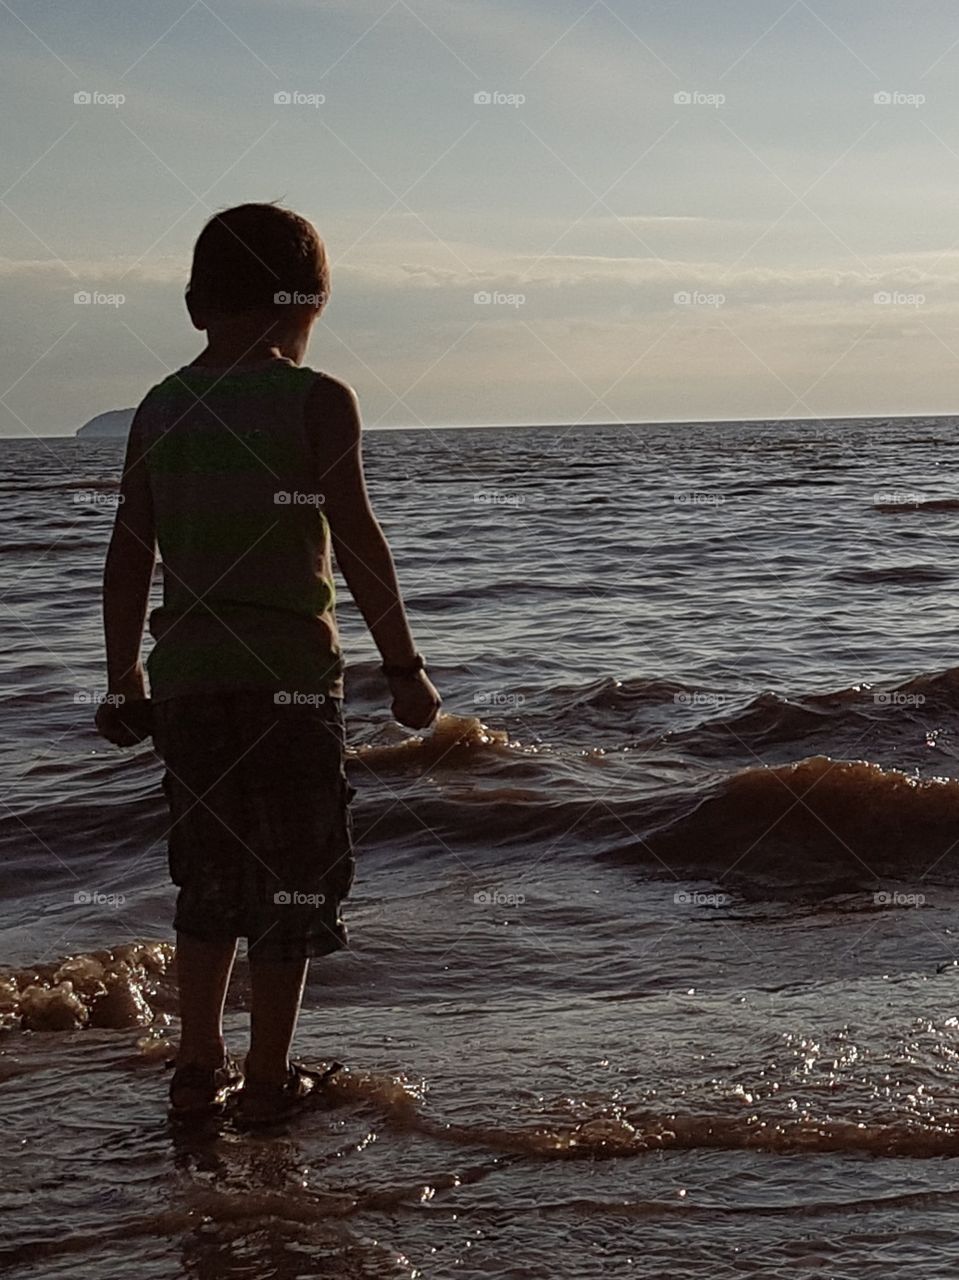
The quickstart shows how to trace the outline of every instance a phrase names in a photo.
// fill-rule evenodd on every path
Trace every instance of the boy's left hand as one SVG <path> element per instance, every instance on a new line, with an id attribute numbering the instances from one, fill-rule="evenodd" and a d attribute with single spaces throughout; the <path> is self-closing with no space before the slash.
<path id="1" fill-rule="evenodd" d="M 134 746 L 152 735 L 152 704 L 143 687 L 137 687 L 128 695 L 111 695 L 97 707 L 95 718 L 96 728 L 101 736 L 115 745 L 122 747 Z"/>

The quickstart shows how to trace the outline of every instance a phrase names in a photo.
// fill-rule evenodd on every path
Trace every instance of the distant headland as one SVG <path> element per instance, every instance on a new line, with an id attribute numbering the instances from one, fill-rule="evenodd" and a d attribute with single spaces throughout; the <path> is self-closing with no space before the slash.
<path id="1" fill-rule="evenodd" d="M 96 438 L 125 439 L 128 434 L 136 409 L 130 408 L 104 412 L 94 417 L 77 430 L 76 437 L 85 439 Z"/>

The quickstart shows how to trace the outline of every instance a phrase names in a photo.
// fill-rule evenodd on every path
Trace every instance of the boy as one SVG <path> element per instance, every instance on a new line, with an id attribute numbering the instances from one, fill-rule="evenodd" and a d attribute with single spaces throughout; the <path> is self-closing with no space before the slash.
<path id="1" fill-rule="evenodd" d="M 301 365 L 311 330 L 329 295 L 326 250 L 313 225 L 291 211 L 271 204 L 245 204 L 213 216 L 196 243 L 186 302 L 193 325 L 208 337 L 197 359 L 153 388 L 138 408 L 131 428 L 117 514 L 103 578 L 109 698 L 96 715 L 100 733 L 119 746 L 145 737 L 149 712 L 171 814 L 168 861 L 179 891 L 175 918 L 181 1040 L 170 1091 L 172 1114 L 186 1118 L 219 1108 L 232 1091 L 249 1121 L 277 1120 L 304 1102 L 323 1079 L 289 1060 L 309 959 L 344 947 L 347 936 L 338 909 L 352 882 L 353 860 L 344 759 L 342 663 L 335 620 L 330 548 L 382 656 L 396 720 L 416 730 L 432 724 L 441 704 L 411 637 L 388 545 L 370 507 L 364 483 L 357 401 L 349 386 Z M 242 1074 L 224 1051 L 222 1012 L 239 936 L 247 938 L 252 992 L 250 1045 Z M 147 663 L 152 701 L 147 705 L 140 649 L 157 544 L 163 564 L 163 603 L 148 620 L 155 644 Z"/>

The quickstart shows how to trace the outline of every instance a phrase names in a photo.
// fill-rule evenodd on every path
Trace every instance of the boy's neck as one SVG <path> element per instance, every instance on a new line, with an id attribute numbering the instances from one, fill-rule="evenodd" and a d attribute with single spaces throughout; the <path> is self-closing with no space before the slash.
<path id="1" fill-rule="evenodd" d="M 196 365 L 220 368 L 241 368 L 283 358 L 300 366 L 306 353 L 314 314 L 299 312 L 282 325 L 278 325 L 272 316 L 252 315 L 227 319 L 219 317 L 216 322 L 206 325 L 207 346 L 193 362 Z"/>
<path id="2" fill-rule="evenodd" d="M 262 364 L 271 360 L 290 360 L 298 365 L 300 361 L 295 353 L 284 349 L 280 344 L 267 345 L 250 348 L 238 347 L 234 344 L 217 344 L 212 342 L 192 361 L 194 365 L 216 368 L 242 368 Z"/>

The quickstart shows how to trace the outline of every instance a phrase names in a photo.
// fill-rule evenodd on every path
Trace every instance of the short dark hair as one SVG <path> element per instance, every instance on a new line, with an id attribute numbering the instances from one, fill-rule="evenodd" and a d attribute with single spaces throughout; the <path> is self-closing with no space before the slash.
<path id="1" fill-rule="evenodd" d="M 195 244 L 188 293 L 191 309 L 216 313 L 236 313 L 300 300 L 322 307 L 329 294 L 329 268 L 325 246 L 313 224 L 293 211 L 273 203 L 248 203 L 216 213 L 205 225 Z"/>

